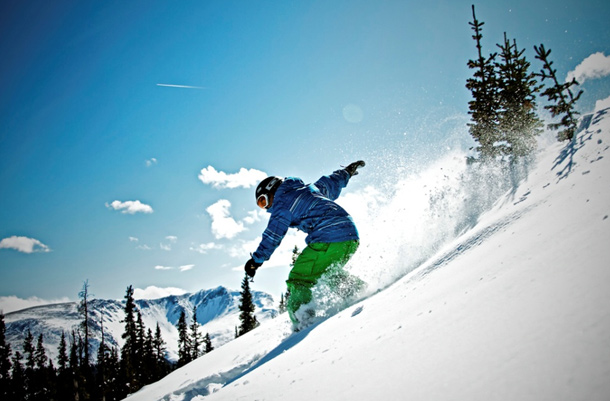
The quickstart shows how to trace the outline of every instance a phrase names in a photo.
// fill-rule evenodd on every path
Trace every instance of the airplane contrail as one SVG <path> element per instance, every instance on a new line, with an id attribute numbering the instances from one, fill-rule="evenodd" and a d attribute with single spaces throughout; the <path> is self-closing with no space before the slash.
<path id="1" fill-rule="evenodd" d="M 196 86 L 181 85 L 167 84 L 162 84 L 158 83 L 157 86 L 168 87 L 182 88 L 193 89 L 205 89 L 204 87 Z"/>

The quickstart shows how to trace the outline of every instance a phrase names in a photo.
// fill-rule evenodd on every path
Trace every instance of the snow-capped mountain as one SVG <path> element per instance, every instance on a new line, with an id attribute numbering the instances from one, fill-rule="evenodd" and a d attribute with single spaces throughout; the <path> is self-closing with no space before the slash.
<path id="1" fill-rule="evenodd" d="M 371 291 L 359 302 L 294 334 L 285 313 L 217 350 L 198 359 L 128 397 L 128 401 L 178 400 L 437 400 L 608 400 L 610 396 L 610 268 L 610 99 L 599 101 L 594 114 L 583 119 L 582 129 L 571 143 L 546 142 L 526 177 L 497 198 L 494 204 L 474 217 L 463 205 L 474 200 L 464 196 L 464 174 L 447 157 L 420 174 L 398 182 L 390 200 L 376 205 L 371 226 L 362 227 L 363 243 L 349 266 L 372 285 Z M 372 232 L 393 251 L 382 253 L 367 233 Z M 438 232 L 456 232 L 453 238 L 437 241 Z M 393 280 L 389 285 L 378 286 L 374 275 Z M 434 239 L 430 253 L 422 255 L 422 249 Z M 485 192 L 484 182 L 475 182 L 480 191 Z M 447 194 L 439 204 L 437 193 Z"/>
<path id="2" fill-rule="evenodd" d="M 184 309 L 189 323 L 192 318 L 193 307 L 197 306 L 197 321 L 201 325 L 200 332 L 204 335 L 209 332 L 214 348 L 219 347 L 234 338 L 235 327 L 239 325 L 239 305 L 240 293 L 223 287 L 208 290 L 202 290 L 194 293 L 149 300 L 136 300 L 136 304 L 141 313 L 145 326 L 154 332 L 158 322 L 171 360 L 177 360 L 178 335 L 176 327 L 180 314 Z M 10 313 L 5 316 L 7 338 L 13 350 L 21 351 L 26 332 L 30 330 L 35 340 L 42 332 L 48 357 L 56 358 L 59 343 L 63 331 L 68 342 L 71 331 L 77 329 L 82 319 L 78 312 L 78 302 L 71 302 L 34 307 Z M 121 347 L 123 343 L 121 336 L 124 330 L 124 324 L 120 322 L 124 317 L 124 301 L 94 299 L 89 302 L 93 322 L 92 355 L 97 351 L 101 338 L 102 321 L 105 341 L 111 346 Z M 258 291 L 252 291 L 253 299 L 256 306 L 255 314 L 260 323 L 276 316 L 277 312 L 271 295 Z"/>

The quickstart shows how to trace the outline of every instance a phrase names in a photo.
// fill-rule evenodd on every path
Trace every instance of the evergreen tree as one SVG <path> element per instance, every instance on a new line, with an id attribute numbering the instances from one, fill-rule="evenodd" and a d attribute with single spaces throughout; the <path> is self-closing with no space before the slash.
<path id="1" fill-rule="evenodd" d="M 11 383 L 10 392 L 12 399 L 17 400 L 26 400 L 27 391 L 25 373 L 21 361 L 23 358 L 21 354 L 17 350 L 14 355 L 12 360 Z"/>
<path id="2" fill-rule="evenodd" d="M 550 112 L 552 117 L 562 116 L 560 123 L 552 123 L 548 124 L 548 128 L 554 130 L 559 130 L 557 137 L 558 141 L 568 140 L 572 140 L 576 133 L 578 126 L 578 117 L 579 113 L 575 110 L 575 104 L 583 93 L 581 89 L 575 96 L 570 87 L 579 85 L 575 78 L 568 82 L 560 84 L 556 75 L 556 70 L 552 66 L 553 62 L 549 60 L 550 50 L 546 50 L 542 43 L 539 47 L 533 46 L 536 53 L 536 58 L 543 62 L 543 67 L 538 74 L 534 75 L 541 77 L 543 83 L 545 79 L 551 79 L 553 86 L 545 88 L 541 95 L 547 97 L 552 104 L 543 107 Z"/>
<path id="3" fill-rule="evenodd" d="M 188 326 L 186 320 L 186 313 L 182 309 L 178 322 L 177 327 L 179 336 L 178 341 L 178 355 L 179 357 L 177 365 L 179 367 L 183 366 L 190 362 L 191 358 L 191 352 L 190 339 L 188 333 Z"/>
<path id="4" fill-rule="evenodd" d="M 498 88 L 498 79 L 495 64 L 496 52 L 487 57 L 483 56 L 481 40 L 482 36 L 482 27 L 484 23 L 476 19 L 474 4 L 472 8 L 473 22 L 468 22 L 475 34 L 471 37 L 475 40 L 478 55 L 477 59 L 468 61 L 468 67 L 474 70 L 473 77 L 467 80 L 466 88 L 470 90 L 473 98 L 469 103 L 469 112 L 472 121 L 468 124 L 470 135 L 479 143 L 475 149 L 480 155 L 483 161 L 493 158 L 498 155 L 498 150 L 494 145 L 499 139 L 498 114 L 500 107 Z"/>
<path id="5" fill-rule="evenodd" d="M 122 337 L 125 343 L 121 349 L 121 377 L 123 381 L 123 395 L 125 396 L 136 391 L 139 387 L 137 379 L 137 349 L 138 339 L 136 319 L 137 309 L 133 295 L 135 293 L 131 284 L 127 289 L 125 297 L 125 317 L 123 321 L 125 328 Z"/>
<path id="6" fill-rule="evenodd" d="M 79 301 L 78 311 L 81 317 L 80 329 L 84 337 L 83 346 L 83 359 L 81 362 L 81 367 L 84 371 L 89 370 L 91 361 L 90 354 L 90 328 L 91 324 L 90 301 L 90 297 L 88 280 L 84 280 L 82 289 L 79 293 L 80 303 Z"/>
<path id="7" fill-rule="evenodd" d="M 62 334 L 60 340 L 60 342 L 58 348 L 58 367 L 60 372 L 65 371 L 68 367 L 69 360 L 67 352 L 67 345 L 65 335 L 65 333 L 62 329 Z"/>
<path id="8" fill-rule="evenodd" d="M 241 313 L 239 317 L 241 324 L 238 332 L 239 336 L 243 335 L 257 327 L 259 323 L 254 315 L 255 307 L 249 285 L 249 278 L 247 274 L 245 274 L 242 284 L 241 289 L 242 287 L 239 309 Z"/>
<path id="9" fill-rule="evenodd" d="M 26 371 L 35 369 L 35 349 L 33 343 L 34 340 L 31 332 L 28 328 L 26 335 L 24 339 L 23 350 L 25 355 L 26 361 Z"/>
<path id="10" fill-rule="evenodd" d="M 106 381 L 107 385 L 105 401 L 119 400 L 123 398 L 121 389 L 119 385 L 121 381 L 120 374 L 121 376 L 121 371 L 119 359 L 119 350 L 114 346 L 107 355 L 105 360 L 106 376 Z"/>
<path id="11" fill-rule="evenodd" d="M 106 344 L 104 334 L 103 314 L 100 321 L 101 339 L 97 354 L 96 375 L 96 397 L 106 401 L 106 396 L 110 387 L 109 379 L 108 362 L 110 352 L 110 348 Z"/>
<path id="12" fill-rule="evenodd" d="M 34 353 L 34 359 L 35 367 L 32 374 L 33 380 L 31 383 L 30 388 L 31 399 L 45 401 L 51 398 L 51 388 L 52 384 L 50 372 L 47 365 L 48 360 L 44 346 L 43 334 L 41 333 L 38 338 L 36 347 Z"/>
<path id="13" fill-rule="evenodd" d="M 57 399 L 60 400 L 72 399 L 71 394 L 72 375 L 69 366 L 69 360 L 65 333 L 63 330 L 58 348 L 58 358 L 57 385 L 56 383 L 57 391 Z"/>
<path id="14" fill-rule="evenodd" d="M 286 308 L 286 303 L 284 298 L 284 294 L 282 292 L 278 309 L 279 313 L 280 314 L 281 314 L 285 313 L 287 309 Z"/>
<path id="15" fill-rule="evenodd" d="M 500 131 L 500 141 L 496 146 L 499 150 L 501 155 L 507 156 L 512 163 L 522 157 L 529 156 L 537 147 L 536 137 L 541 133 L 542 124 L 535 111 L 536 106 L 535 95 L 540 89 L 533 73 L 529 72 L 530 64 L 523 55 L 525 49 L 519 50 L 515 39 L 512 43 L 507 39 L 505 32 L 503 45 L 499 45 L 501 61 L 497 63 L 500 110 L 499 114 L 498 127 Z"/>
<path id="16" fill-rule="evenodd" d="M 138 385 L 141 386 L 146 384 L 146 378 L 148 375 L 148 366 L 146 366 L 146 357 L 145 353 L 146 339 L 146 329 L 142 317 L 141 312 L 137 310 L 136 329 L 136 336 L 135 355 L 133 359 L 137 376 Z"/>
<path id="17" fill-rule="evenodd" d="M 199 326 L 197 319 L 197 308 L 195 304 L 193 307 L 193 316 L 190 328 L 190 333 L 191 355 L 191 360 L 197 359 L 201 354 L 200 349 L 202 342 L 202 335 L 198 332 Z"/>
<path id="18" fill-rule="evenodd" d="M 4 319 L 4 314 L 0 311 L 0 399 L 8 400 L 11 392 L 11 383 L 10 379 L 11 363 L 11 351 L 10 344 L 6 342 L 6 336 L 5 338 L 6 329 Z"/>
<path id="19" fill-rule="evenodd" d="M 209 333 L 206 333 L 205 337 L 204 338 L 204 351 L 206 354 L 214 350 Z"/>
<path id="20" fill-rule="evenodd" d="M 160 379 L 164 376 L 169 372 L 169 368 L 168 363 L 166 357 L 166 344 L 162 337 L 160 327 L 158 322 L 156 326 L 155 335 L 153 341 L 153 350 L 155 362 L 155 369 L 154 380 L 156 381 Z"/>
<path id="21" fill-rule="evenodd" d="M 152 331 L 148 327 L 146 334 L 143 347 L 143 356 L 142 358 L 144 362 L 143 370 L 144 378 L 144 384 L 148 384 L 154 381 L 156 366 L 156 361 L 154 352 Z"/>
<path id="22" fill-rule="evenodd" d="M 40 370 L 45 368 L 46 367 L 47 359 L 46 352 L 44 348 L 43 341 L 43 334 L 41 333 L 38 338 L 37 343 L 37 344 L 34 355 L 35 365 L 36 369 Z"/>

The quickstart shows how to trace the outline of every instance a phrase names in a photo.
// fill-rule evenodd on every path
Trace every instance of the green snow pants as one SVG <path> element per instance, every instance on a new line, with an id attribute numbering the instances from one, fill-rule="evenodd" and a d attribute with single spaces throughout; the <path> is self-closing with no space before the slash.
<path id="1" fill-rule="evenodd" d="M 358 240 L 351 240 L 349 241 L 334 243 L 312 243 L 307 246 L 297 258 L 286 282 L 289 292 L 289 296 L 287 304 L 287 309 L 291 320 L 294 324 L 298 324 L 298 320 L 295 313 L 301 305 L 309 303 L 312 298 L 312 293 L 311 289 L 324 274 L 332 269 L 335 275 L 348 277 L 350 275 L 342 269 L 357 249 L 359 244 Z"/>

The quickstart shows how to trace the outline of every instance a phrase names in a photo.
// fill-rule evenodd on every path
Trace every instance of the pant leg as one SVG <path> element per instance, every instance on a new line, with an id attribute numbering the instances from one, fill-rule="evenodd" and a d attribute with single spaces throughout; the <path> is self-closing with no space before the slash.
<path id="1" fill-rule="evenodd" d="M 298 323 L 295 313 L 301 305 L 309 303 L 312 297 L 311 289 L 324 274 L 332 267 L 333 270 L 341 270 L 356 250 L 358 246 L 358 241 L 347 241 L 338 243 L 319 243 L 309 244 L 298 257 L 290 273 L 287 282 L 287 286 L 290 293 L 287 305 L 287 309 L 290 317 L 293 323 Z"/>

